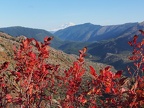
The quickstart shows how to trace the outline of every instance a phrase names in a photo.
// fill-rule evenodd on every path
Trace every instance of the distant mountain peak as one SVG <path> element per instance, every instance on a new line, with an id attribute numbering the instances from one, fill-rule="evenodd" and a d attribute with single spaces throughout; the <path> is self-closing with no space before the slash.
<path id="1" fill-rule="evenodd" d="M 63 24 L 60 26 L 56 28 L 49 30 L 55 32 L 56 31 L 67 28 L 68 27 L 76 25 L 75 24 L 71 22 L 65 24 Z"/>
<path id="2" fill-rule="evenodd" d="M 95 24 L 89 23 L 85 23 L 82 25 L 93 25 Z"/>

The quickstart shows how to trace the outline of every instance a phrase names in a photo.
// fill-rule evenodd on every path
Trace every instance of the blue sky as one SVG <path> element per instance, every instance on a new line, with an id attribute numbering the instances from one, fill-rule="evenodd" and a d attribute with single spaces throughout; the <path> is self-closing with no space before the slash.
<path id="1" fill-rule="evenodd" d="M 140 22 L 144 21 L 144 0 L 0 0 L 0 27 L 19 26 L 29 27 L 34 28 L 38 28 L 48 30 L 55 28 L 63 24 L 67 23 L 72 22 L 76 24 L 80 24 L 89 22 L 94 24 L 105 25 L 110 25 L 121 24 L 129 22 Z"/>

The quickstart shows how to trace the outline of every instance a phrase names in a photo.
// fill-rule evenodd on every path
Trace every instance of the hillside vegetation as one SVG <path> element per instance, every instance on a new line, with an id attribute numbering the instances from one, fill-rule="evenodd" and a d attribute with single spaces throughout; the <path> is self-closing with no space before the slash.
<path id="1" fill-rule="evenodd" d="M 0 59 L 0 63 L 4 62 L 5 61 L 9 62 L 14 63 L 13 56 L 13 50 L 16 45 L 17 49 L 19 47 L 22 40 L 26 38 L 25 36 L 13 37 L 5 33 L 1 32 L 0 33 L 0 42 L 1 40 L 0 47 L 0 55 L 1 53 Z M 49 48 L 50 52 L 48 62 L 52 64 L 56 64 L 61 66 L 61 69 L 65 69 L 69 68 L 72 64 L 72 62 L 74 62 L 78 57 L 77 55 L 71 54 L 67 54 L 60 50 L 57 50 L 51 47 L 50 46 L 50 50 Z M 95 63 L 88 60 L 85 61 L 87 61 L 85 65 L 91 65 L 97 68 L 98 69 L 99 69 L 105 66 L 105 64 L 95 62 Z"/>
<path id="2" fill-rule="evenodd" d="M 4 33 L 1 33 L 1 39 L 9 39 L 12 43 L 17 45 L 13 50 L 10 57 L 14 56 L 13 57 L 14 64 L 12 68 L 9 68 L 12 62 L 4 61 L 0 66 L 0 100 L 0 107 L 9 108 L 17 107 L 24 108 L 47 108 L 51 107 L 66 108 L 101 108 L 106 107 L 110 108 L 114 107 L 123 108 L 123 107 L 130 108 L 144 108 L 144 46 L 144 39 L 139 38 L 144 36 L 144 32 L 143 30 L 138 30 L 143 36 L 135 35 L 133 37 L 128 43 L 133 49 L 131 56 L 130 55 L 129 60 L 133 61 L 133 66 L 127 66 L 127 73 L 129 73 L 129 77 L 123 76 L 123 69 L 116 72 L 111 70 L 111 66 L 107 66 L 99 70 L 100 71 L 95 70 L 93 66 L 89 65 L 88 70 L 87 69 L 86 62 L 84 58 L 86 55 L 87 47 L 82 48 L 79 52 L 78 58 L 74 61 L 72 65 L 67 68 L 67 67 L 60 68 L 59 65 L 51 63 L 48 58 L 53 57 L 49 55 L 52 51 L 55 56 L 55 53 L 49 48 L 50 41 L 54 38 L 46 36 L 43 43 L 38 41 L 33 38 L 20 37 L 15 40 L 11 37 Z M 6 40 L 1 47 L 1 52 L 5 51 L 4 47 Z M 62 61 L 60 57 L 60 62 Z"/>

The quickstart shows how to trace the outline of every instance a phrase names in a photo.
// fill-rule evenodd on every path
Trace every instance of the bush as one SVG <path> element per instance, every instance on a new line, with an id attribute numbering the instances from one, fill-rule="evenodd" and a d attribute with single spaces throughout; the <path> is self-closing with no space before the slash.
<path id="1" fill-rule="evenodd" d="M 122 108 L 124 107 L 129 108 L 137 108 L 144 107 L 144 74 L 143 76 L 144 70 L 144 40 L 138 43 L 138 37 L 136 34 L 131 42 L 129 40 L 128 44 L 133 47 L 132 56 L 128 58 L 134 61 L 134 67 L 128 67 L 128 72 L 130 73 L 130 77 L 126 77 L 122 75 L 123 71 L 118 71 L 115 73 L 110 70 L 111 68 L 110 66 L 104 67 L 106 68 L 100 70 L 99 76 L 91 65 L 90 68 L 90 73 L 91 77 L 86 80 L 82 80 L 86 70 L 84 66 L 84 59 L 87 48 L 85 47 L 79 51 L 79 56 L 78 60 L 73 63 L 73 66 L 63 72 L 59 71 L 59 66 L 47 63 L 46 60 L 49 56 L 49 50 L 48 50 L 50 42 L 52 39 L 52 37 L 47 37 L 44 39 L 44 43 L 40 43 L 33 39 L 27 39 L 23 40 L 21 45 L 18 50 L 14 50 L 15 54 L 14 58 L 16 62 L 15 70 L 7 70 L 9 63 L 7 62 L 3 63 L 0 68 L 0 92 L 1 90 L 0 99 L 1 99 L 0 104 L 1 107 L 38 108 L 47 108 L 51 107 L 64 108 L 102 108 L 100 107 L 113 108 L 111 107 Z M 144 34 L 142 30 L 139 31 Z"/>

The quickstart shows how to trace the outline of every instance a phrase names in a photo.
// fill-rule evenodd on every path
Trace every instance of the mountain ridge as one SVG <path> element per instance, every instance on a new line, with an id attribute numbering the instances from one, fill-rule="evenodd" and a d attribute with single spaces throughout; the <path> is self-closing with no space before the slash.
<path id="1" fill-rule="evenodd" d="M 124 32 L 131 27 L 135 26 L 139 23 L 136 22 L 134 23 L 128 23 L 117 25 L 110 25 L 106 26 L 96 25 L 90 23 L 86 23 L 66 28 L 67 29 L 60 30 L 54 33 L 54 35 L 55 35 L 63 40 L 72 41 L 78 41 L 89 42 L 105 40 L 114 38 L 118 36 L 123 32 Z"/>
<path id="2" fill-rule="evenodd" d="M 48 31 L 41 29 L 30 28 L 26 27 L 18 26 L 11 26 L 13 27 L 8 27 L 0 28 L 0 31 L 3 32 L 4 32 L 10 35 L 15 37 L 19 36 L 23 36 L 22 35 L 27 37 L 28 38 L 34 38 L 39 41 L 42 42 L 43 42 L 44 38 L 44 37 L 48 36 L 51 37 L 49 36 L 55 37 L 52 43 L 51 44 L 52 47 L 57 48 L 57 46 L 59 46 L 64 42 L 62 40 L 57 37 L 56 37 L 51 33 Z"/>

